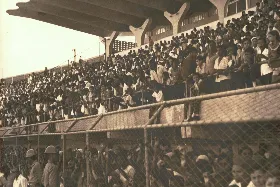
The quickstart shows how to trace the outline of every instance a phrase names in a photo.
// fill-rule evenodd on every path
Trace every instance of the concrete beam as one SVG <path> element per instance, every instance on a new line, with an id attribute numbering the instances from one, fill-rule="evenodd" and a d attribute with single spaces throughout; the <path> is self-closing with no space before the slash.
<path id="1" fill-rule="evenodd" d="M 111 34 L 110 38 L 106 39 L 105 46 L 106 59 L 108 56 L 109 58 L 109 56 L 112 52 L 113 48 L 113 44 L 116 38 L 118 37 L 119 33 L 120 32 L 115 31 Z"/>
<path id="2" fill-rule="evenodd" d="M 190 3 L 184 3 L 181 7 L 178 12 L 174 14 L 170 14 L 170 13 L 166 11 L 164 12 L 164 16 L 168 19 L 171 24 L 173 28 L 173 35 L 177 35 L 180 31 L 179 28 L 180 30 L 180 23 L 182 22 L 190 7 Z"/>
<path id="3" fill-rule="evenodd" d="M 227 14 L 227 6 L 229 1 L 227 0 L 208 0 L 217 8 L 218 12 L 219 20 L 220 23 L 224 23 L 224 19 Z"/>
<path id="4" fill-rule="evenodd" d="M 113 0 L 115 1 L 109 0 L 76 0 L 82 2 L 83 2 L 101 7 L 123 13 L 141 18 L 145 18 L 145 20 L 152 11 L 153 10 L 148 8 L 142 7 L 140 8 L 138 5 L 130 2 L 127 2 L 123 0 Z"/>
<path id="5" fill-rule="evenodd" d="M 14 10 L 11 10 L 5 11 L 10 15 L 22 17 L 29 18 L 55 25 L 78 31 L 90 34 L 104 37 L 104 36 L 108 35 L 108 32 L 110 32 L 103 29 L 92 27 L 88 25 L 66 19 L 53 16 L 45 16 L 41 14 L 37 14 L 39 13 L 34 11 L 29 11 L 22 9 L 18 9 Z"/>
<path id="6" fill-rule="evenodd" d="M 144 44 L 145 35 L 149 28 L 152 22 L 152 20 L 153 19 L 150 18 L 146 19 L 146 20 L 141 27 L 137 28 L 133 27 L 134 26 L 129 26 L 129 28 L 134 35 L 136 40 L 137 46 L 139 47 Z"/>
<path id="7" fill-rule="evenodd" d="M 143 6 L 148 7 L 162 11 L 166 11 L 173 2 L 174 4 L 174 1 L 168 0 L 125 0 L 127 1 L 138 4 L 138 5 L 142 5 Z"/>
<path id="8" fill-rule="evenodd" d="M 31 2 L 27 3 L 17 3 L 18 8 L 23 8 L 29 10 L 46 13 L 47 15 L 51 15 L 75 21 L 92 26 L 94 26 L 98 27 L 102 29 L 124 31 L 128 31 L 128 26 L 123 24 L 118 23 L 105 20 L 77 12 L 67 10 L 62 8 L 39 3 L 35 2 Z"/>
<path id="9" fill-rule="evenodd" d="M 54 6 L 73 11 L 78 12 L 92 16 L 93 16 L 107 20 L 118 23 L 129 25 L 140 26 L 143 21 L 143 19 L 131 15 L 129 16 L 126 14 L 112 10 L 111 10 L 91 4 L 89 4 L 84 2 L 80 2 L 72 0 L 58 0 L 60 1 L 54 0 L 32 0 L 29 2 L 36 2 L 44 4 L 46 4 Z"/>

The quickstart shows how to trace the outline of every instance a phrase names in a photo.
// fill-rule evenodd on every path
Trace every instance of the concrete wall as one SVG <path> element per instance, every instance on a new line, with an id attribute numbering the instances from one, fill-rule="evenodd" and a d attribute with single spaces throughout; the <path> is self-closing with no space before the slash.
<path id="1" fill-rule="evenodd" d="M 194 24 L 183 26 L 183 28 L 181 29 L 186 30 L 176 35 L 179 36 L 183 33 L 191 33 L 192 30 L 195 26 L 199 31 L 199 29 L 203 29 L 204 27 L 208 26 L 211 28 L 216 28 L 217 23 L 219 22 L 218 20 L 218 16 L 216 15 L 210 17 L 205 20 L 200 20 L 202 21 Z M 174 36 L 169 33 L 171 31 L 167 31 L 169 32 L 165 35 L 166 34 L 162 33 L 161 36 L 167 36 L 154 42 L 157 43 L 158 43 L 161 41 L 165 41 L 163 40 L 170 41 L 172 38 Z M 229 20 L 234 19 L 232 18 L 237 18 L 241 17 L 242 13 L 243 12 L 240 12 L 236 14 L 231 16 L 225 17 L 224 22 L 225 23 Z M 122 55 L 126 55 L 131 50 L 136 50 L 136 51 L 140 48 L 145 48 L 145 45 L 143 45 L 143 46 L 128 50 L 117 53 L 118 54 L 122 56 Z M 249 11 L 255 11 L 256 9 L 256 7 L 255 6 L 244 11 L 247 13 Z"/>

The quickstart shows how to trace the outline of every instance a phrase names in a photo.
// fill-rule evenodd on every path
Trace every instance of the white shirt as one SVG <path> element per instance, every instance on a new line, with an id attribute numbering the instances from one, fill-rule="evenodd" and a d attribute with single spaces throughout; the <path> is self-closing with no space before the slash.
<path id="1" fill-rule="evenodd" d="M 229 186 L 233 185 L 237 185 L 238 187 L 242 187 L 241 184 L 242 183 L 237 183 L 234 179 L 229 185 Z"/>
<path id="2" fill-rule="evenodd" d="M 230 64 L 228 60 L 226 57 L 223 57 L 220 62 L 219 64 L 219 59 L 218 57 L 215 61 L 214 68 L 216 70 L 224 70 L 231 66 L 231 62 Z M 224 80 L 230 79 L 230 76 L 222 75 L 218 75 L 216 78 L 216 82 L 220 82 Z"/>
<path id="3" fill-rule="evenodd" d="M 100 104 L 100 107 L 98 109 L 98 114 L 102 114 L 106 113 L 106 110 L 104 106 Z"/>
<path id="4" fill-rule="evenodd" d="M 262 69 L 260 69 L 261 71 L 261 76 L 268 74 L 272 72 L 272 70 L 269 66 L 267 62 L 266 64 L 262 64 L 260 68 Z M 256 48 L 257 54 L 262 54 L 267 57 L 268 57 L 268 50 L 266 47 L 262 52 L 261 49 L 258 47 Z M 262 58 L 261 61 L 265 61 L 267 59 Z"/>
<path id="5" fill-rule="evenodd" d="M 156 98 L 157 103 L 158 102 L 162 102 L 164 99 L 163 100 L 163 95 L 162 91 L 157 92 L 159 93 L 155 92 L 151 95 L 155 98 Z"/>
<path id="6" fill-rule="evenodd" d="M 251 180 L 247 187 L 256 187 L 252 182 Z"/>
<path id="7" fill-rule="evenodd" d="M 20 174 L 18 178 L 14 180 L 13 185 L 13 187 L 27 187 L 28 184 L 27 179 Z"/>
<path id="8" fill-rule="evenodd" d="M 4 174 L 0 172 L 0 185 L 1 185 L 5 186 L 7 182 L 7 181 L 4 176 Z"/>
<path id="9" fill-rule="evenodd" d="M 135 170 L 132 166 L 128 165 L 126 169 L 123 170 L 127 175 L 129 178 L 129 180 L 132 180 L 132 182 L 135 174 Z M 130 181 L 126 181 L 128 180 L 120 173 L 120 179 L 123 183 L 125 187 L 128 186 L 129 182 Z"/>
<path id="10" fill-rule="evenodd" d="M 127 89 L 129 88 L 124 82 L 123 90 L 123 94 L 125 94 Z"/>
<path id="11" fill-rule="evenodd" d="M 157 81 L 161 81 L 157 83 L 161 83 L 162 85 L 163 81 L 163 73 L 167 71 L 165 67 L 161 65 L 158 65 L 157 68 L 157 73 L 159 80 Z"/>
<path id="12" fill-rule="evenodd" d="M 56 99 L 58 101 L 62 101 L 62 96 L 60 95 L 58 95 Z"/>

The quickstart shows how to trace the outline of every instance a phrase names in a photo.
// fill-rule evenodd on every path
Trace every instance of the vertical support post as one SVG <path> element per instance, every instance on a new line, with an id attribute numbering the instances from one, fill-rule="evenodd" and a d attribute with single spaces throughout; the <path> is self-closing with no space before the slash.
<path id="1" fill-rule="evenodd" d="M 18 134 L 16 132 L 16 148 L 18 145 Z"/>
<path id="2" fill-rule="evenodd" d="M 145 170 L 146 176 L 146 187 L 150 187 L 150 174 L 149 159 L 149 154 L 148 139 L 148 131 L 146 127 L 144 129 L 144 135 L 145 151 L 145 168 L 146 172 Z"/>
<path id="3" fill-rule="evenodd" d="M 109 183 L 108 179 L 109 167 L 109 161 L 108 150 L 108 146 L 105 150 L 105 153 L 106 157 L 104 159 L 106 167 L 105 165 L 106 168 L 105 169 L 105 185 L 108 186 L 108 181 Z"/>
<path id="4" fill-rule="evenodd" d="M 188 3 L 184 3 L 181 7 L 178 12 L 174 14 L 170 14 L 170 13 L 166 11 L 165 10 L 164 15 L 168 20 L 171 24 L 173 29 L 173 35 L 177 35 L 180 31 L 180 25 L 188 11 L 190 7 L 190 4 Z"/>
<path id="5" fill-rule="evenodd" d="M 90 171 L 91 171 L 90 167 L 89 158 L 90 154 L 89 149 L 89 133 L 86 133 L 86 150 L 87 148 L 86 157 L 86 166 L 87 180 L 87 186 L 90 186 Z"/>
<path id="6" fill-rule="evenodd" d="M 245 0 L 246 2 L 246 10 L 249 9 L 250 1 L 251 0 Z"/>
<path id="7" fill-rule="evenodd" d="M 146 177 L 146 187 L 150 187 L 150 176 L 149 159 L 149 151 L 148 142 L 149 140 L 147 126 L 152 124 L 153 122 L 160 113 L 164 108 L 166 103 L 164 101 L 163 103 L 156 111 L 153 115 L 145 125 L 144 130 L 144 135 L 145 151 L 145 161 Z"/>
<path id="8" fill-rule="evenodd" d="M 109 39 L 105 39 L 105 45 L 106 59 L 107 61 L 107 56 L 108 58 L 111 53 L 112 53 L 113 43 L 119 34 L 119 32 L 116 31 L 112 32 L 112 33 Z"/>
<path id="9" fill-rule="evenodd" d="M 37 159 L 39 163 L 40 161 L 40 133 L 39 135 L 40 131 L 38 128 L 37 144 Z"/>
<path id="10" fill-rule="evenodd" d="M 111 109 L 111 98 L 109 98 L 108 105 L 108 112 L 109 112 L 113 111 Z"/>
<path id="11" fill-rule="evenodd" d="M 229 1 L 227 0 L 208 0 L 217 8 L 218 12 L 219 20 L 220 23 L 224 23 L 224 19 L 227 14 L 227 6 Z"/>
<path id="12" fill-rule="evenodd" d="M 136 40 L 137 46 L 138 47 L 142 47 L 140 46 L 145 44 L 144 43 L 145 35 L 149 28 L 152 22 L 152 20 L 153 19 L 149 18 L 147 19 L 146 19 L 142 26 L 138 28 L 132 27 L 134 26 L 129 26 L 130 31 L 134 34 Z"/>
<path id="13" fill-rule="evenodd" d="M 63 155 L 63 159 L 62 163 L 63 169 L 63 173 L 65 173 L 66 165 L 66 135 L 64 134 L 62 135 L 61 136 L 62 143 Z M 63 181 L 64 187 L 65 185 L 65 181 Z"/>
<path id="14" fill-rule="evenodd" d="M 142 97 L 141 95 L 142 99 L 141 100 L 143 106 L 144 104 L 144 94 L 142 89 L 141 92 Z"/>

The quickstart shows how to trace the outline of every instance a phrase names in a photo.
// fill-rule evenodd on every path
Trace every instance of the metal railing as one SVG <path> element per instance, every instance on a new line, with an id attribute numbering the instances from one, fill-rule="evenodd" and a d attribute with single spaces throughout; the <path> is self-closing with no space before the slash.
<path id="1" fill-rule="evenodd" d="M 30 127 L 45 125 L 52 123 L 69 122 L 69 121 L 73 122 L 78 120 L 82 121 L 82 120 L 91 118 L 95 118 L 99 117 L 100 119 L 104 117 L 127 112 L 131 111 L 135 111 L 145 109 L 150 109 L 153 107 L 163 107 L 161 110 L 166 106 L 170 106 L 189 103 L 193 101 L 199 101 L 212 99 L 237 95 L 252 93 L 256 92 L 267 91 L 276 89 L 280 89 L 280 83 L 274 84 L 269 85 L 243 89 L 236 90 L 224 92 L 198 96 L 169 101 L 167 101 L 156 103 L 125 109 L 110 112 L 99 115 L 88 116 L 86 117 L 75 118 L 64 120 L 59 120 L 40 123 L 14 127 L 2 128 L 0 130 L 12 130 L 25 128 Z M 173 125 L 178 126 L 186 124 L 201 124 L 199 125 L 206 124 L 215 124 L 219 122 L 219 121 L 209 121 L 206 120 L 202 121 L 196 121 L 179 123 L 165 124 L 156 124 L 150 127 L 144 124 L 136 127 L 132 127 L 118 128 L 119 127 L 104 129 L 88 129 L 84 131 L 76 132 L 69 132 L 69 128 L 67 134 L 75 134 L 91 132 L 101 132 L 115 130 L 135 129 L 148 128 L 154 128 L 158 127 L 171 126 Z M 257 119 L 262 120 L 273 119 L 275 116 L 268 116 L 267 118 Z M 29 135 L 23 135 L 26 136 L 34 136 L 34 133 Z M 52 133 L 58 135 L 64 133 Z M 225 123 L 228 121 L 220 121 L 221 122 Z M 250 121 L 250 119 L 243 121 Z M 15 137 L 14 135 L 9 137 Z M 43 134 L 46 135 L 48 134 Z"/>
<path id="2" fill-rule="evenodd" d="M 13 127 L 6 129 L 6 131 L 20 129 L 30 127 L 45 125 L 52 123 L 56 123 L 56 124 L 68 122 L 72 122 L 69 126 L 62 131 L 58 133 L 43 133 L 39 131 L 35 134 L 30 134 L 11 136 L 1 137 L 4 139 L 10 139 L 15 138 L 16 146 L 19 142 L 19 138 L 32 137 L 37 137 L 37 146 L 40 147 L 41 136 L 61 136 L 62 145 L 63 149 L 63 153 L 66 153 L 67 143 L 66 137 L 81 134 L 85 134 L 85 145 L 89 148 L 90 139 L 89 135 L 93 133 L 102 132 L 122 132 L 125 130 L 137 130 L 143 133 L 143 137 L 145 149 L 145 162 L 144 169 L 145 167 L 146 185 L 147 187 L 151 186 L 151 168 L 149 164 L 149 160 L 151 160 L 150 145 L 149 146 L 151 136 L 150 132 L 156 129 L 170 127 L 205 127 L 207 126 L 212 127 L 217 124 L 240 123 L 247 124 L 251 122 L 265 122 L 278 121 L 280 120 L 280 116 L 266 116 L 258 117 L 250 119 L 244 119 L 240 121 L 224 120 L 214 120 L 210 121 L 204 120 L 187 122 L 183 121 L 179 123 L 153 124 L 155 120 L 158 116 L 166 107 L 183 104 L 187 104 L 196 101 L 202 101 L 233 96 L 245 94 L 249 94 L 257 92 L 269 91 L 273 90 L 280 89 L 280 84 L 271 84 L 273 85 L 262 86 L 251 88 L 244 89 L 225 92 L 199 96 L 169 101 L 165 101 L 160 103 L 156 103 L 122 110 L 109 112 L 104 114 L 79 118 L 76 119 L 62 120 L 52 122 L 48 122 L 37 124 L 26 125 L 26 126 Z M 156 106 L 156 110 L 146 123 L 139 125 L 135 126 L 129 126 L 118 127 L 114 126 L 110 128 L 105 128 L 101 129 L 95 128 L 98 123 L 105 117 L 110 117 L 114 115 L 118 115 L 126 112 L 139 111 L 139 110 L 155 108 Z M 74 132 L 70 132 L 71 128 L 73 128 L 78 121 L 83 121 L 92 118 L 96 118 L 95 122 L 91 124 L 89 128 L 82 131 Z M 63 154 L 63 172 L 66 168 L 65 158 L 66 160 L 65 154 Z M 87 159 L 87 173 L 89 168 L 88 161 Z M 87 182 L 89 183 L 90 178 L 87 178 Z"/>

